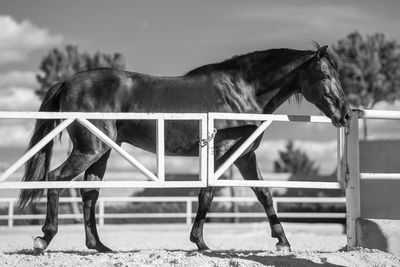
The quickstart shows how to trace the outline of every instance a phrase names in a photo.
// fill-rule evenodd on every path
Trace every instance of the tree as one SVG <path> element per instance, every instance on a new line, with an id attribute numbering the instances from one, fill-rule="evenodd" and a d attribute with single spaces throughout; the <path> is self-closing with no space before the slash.
<path id="1" fill-rule="evenodd" d="M 80 52 L 77 46 L 71 45 L 67 45 L 62 49 L 54 48 L 43 58 L 40 64 L 40 69 L 42 74 L 37 75 L 37 80 L 40 84 L 40 88 L 36 92 L 39 97 L 43 98 L 49 88 L 54 84 L 58 82 L 63 81 L 78 72 L 91 69 L 98 68 L 107 67 L 120 69 L 124 69 L 124 58 L 120 53 L 108 54 L 97 52 L 92 55 L 86 52 Z"/>
<path id="2" fill-rule="evenodd" d="M 400 98 L 400 44 L 395 40 L 387 40 L 383 33 L 376 33 L 372 35 L 363 36 L 358 32 L 354 32 L 349 34 L 346 38 L 339 40 L 337 44 L 333 46 L 334 53 L 338 54 L 340 79 L 344 90 L 348 97 L 350 104 L 358 108 L 371 109 L 380 101 L 385 101 L 393 103 L 395 100 Z M 368 134 L 367 130 L 367 126 L 364 119 L 364 138 L 366 139 Z"/>
<path id="3" fill-rule="evenodd" d="M 279 159 L 274 161 L 274 171 L 277 172 L 291 173 L 289 180 L 295 181 L 299 181 L 300 179 L 304 181 L 315 181 L 319 176 L 319 169 L 316 165 L 315 161 L 311 160 L 306 153 L 295 147 L 292 141 L 288 141 L 286 145 L 285 150 L 279 152 Z M 307 189 L 297 189 L 288 189 L 286 195 L 295 196 L 304 196 L 311 192 Z"/>
<path id="4" fill-rule="evenodd" d="M 274 161 L 274 172 L 281 172 L 290 173 L 296 176 L 303 177 L 308 180 L 313 180 L 312 177 L 318 176 L 319 170 L 314 161 L 309 158 L 306 153 L 305 153 L 299 149 L 294 147 L 293 141 L 289 140 L 287 143 L 284 151 L 279 151 L 279 159 Z"/>
<path id="5" fill-rule="evenodd" d="M 315 161 L 310 159 L 301 149 L 295 148 L 292 141 L 288 141 L 284 150 L 279 151 L 279 159 L 274 161 L 274 168 L 275 172 L 287 172 L 291 173 L 289 180 L 296 181 L 322 181 L 336 182 L 336 174 L 320 176 L 319 169 L 316 165 Z M 334 203 L 282 203 L 279 207 L 280 212 L 342 212 L 346 209 L 342 204 Z M 300 188 L 290 188 L 282 195 L 292 197 L 339 197 L 343 196 L 343 190 L 332 190 Z"/>

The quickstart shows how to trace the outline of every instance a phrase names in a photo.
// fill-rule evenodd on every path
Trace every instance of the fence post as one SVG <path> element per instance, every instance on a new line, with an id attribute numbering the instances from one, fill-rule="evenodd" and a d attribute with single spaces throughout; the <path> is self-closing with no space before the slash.
<path id="1" fill-rule="evenodd" d="M 99 226 L 104 226 L 104 220 L 105 222 L 104 215 L 105 209 L 104 200 L 105 199 L 101 198 L 99 200 Z"/>
<path id="2" fill-rule="evenodd" d="M 165 146 L 164 142 L 165 134 L 164 120 L 163 118 L 159 118 L 158 120 L 157 118 L 157 132 L 156 136 L 157 140 L 156 145 L 157 166 L 157 176 L 160 182 L 165 182 Z"/>
<path id="3" fill-rule="evenodd" d="M 199 174 L 200 180 L 205 188 L 208 184 L 208 146 L 201 146 L 200 144 L 199 149 L 200 149 L 199 154 L 200 161 L 199 164 Z M 207 116 L 201 118 L 199 125 L 199 140 L 207 139 L 208 133 L 208 115 L 205 115 Z"/>
<path id="4" fill-rule="evenodd" d="M 189 225 L 192 223 L 192 201 L 191 199 L 187 199 L 186 202 L 186 224 Z"/>
<path id="5" fill-rule="evenodd" d="M 347 135 L 348 140 L 347 145 L 347 150 L 348 168 L 349 174 L 347 178 L 346 187 L 346 218 L 347 240 L 347 248 L 350 249 L 357 247 L 356 225 L 356 221 L 360 216 L 360 182 L 359 159 L 359 139 L 358 116 L 358 111 L 352 111 L 353 115 L 350 124 Z"/>
<path id="6" fill-rule="evenodd" d="M 337 141 L 337 180 L 341 185 L 344 190 L 346 187 L 346 175 L 348 175 L 347 170 L 348 172 L 348 168 L 347 151 L 346 152 L 347 145 L 347 141 L 346 134 L 347 128 L 342 127 L 338 128 Z"/>
<path id="7" fill-rule="evenodd" d="M 208 142 L 207 149 L 207 159 L 208 163 L 207 170 L 208 168 L 207 182 L 207 186 L 213 185 L 214 183 L 215 170 L 214 169 L 214 140 L 212 139 Z M 214 119 L 208 112 L 207 123 L 207 138 L 213 135 L 214 129 Z"/>
<path id="8" fill-rule="evenodd" d="M 13 227 L 13 223 L 14 211 L 14 201 L 12 200 L 10 200 L 8 204 L 8 227 L 11 228 Z"/>

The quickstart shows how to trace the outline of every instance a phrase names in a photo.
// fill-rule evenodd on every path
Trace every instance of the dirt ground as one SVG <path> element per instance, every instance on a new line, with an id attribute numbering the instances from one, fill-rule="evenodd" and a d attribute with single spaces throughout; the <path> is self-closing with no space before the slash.
<path id="1" fill-rule="evenodd" d="M 61 225 L 58 233 L 46 251 L 40 255 L 32 254 L 32 244 L 34 236 L 41 234 L 40 226 L 20 227 L 9 229 L 5 227 L 0 228 L 0 266 L 120 266 L 242 266 L 344 266 L 400 266 L 400 258 L 377 250 L 360 249 L 348 252 L 341 251 L 347 241 L 341 225 L 333 224 L 308 224 L 288 223 L 284 224 L 288 238 L 292 246 L 292 252 L 286 253 L 274 251 L 276 240 L 270 237 L 270 233 L 267 223 L 255 223 L 253 224 L 206 224 L 205 229 L 205 240 L 213 251 L 207 252 L 197 252 L 194 244 L 189 241 L 190 226 L 180 224 L 168 225 L 107 225 L 99 229 L 99 234 L 103 242 L 115 251 L 111 253 L 101 254 L 87 249 L 84 244 L 84 233 L 82 225 Z"/>

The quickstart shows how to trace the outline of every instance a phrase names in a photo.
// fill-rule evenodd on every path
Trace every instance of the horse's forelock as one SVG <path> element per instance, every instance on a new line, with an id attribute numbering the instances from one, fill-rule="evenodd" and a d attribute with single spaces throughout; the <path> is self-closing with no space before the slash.
<path id="1" fill-rule="evenodd" d="M 336 70 L 338 70 L 338 63 L 337 58 L 333 55 L 335 54 L 329 53 L 329 50 L 325 57 L 326 59 L 327 57 L 327 59 L 334 68 Z"/>
<path id="2" fill-rule="evenodd" d="M 336 71 L 338 68 L 338 61 L 334 54 L 333 55 L 328 47 L 326 53 L 324 53 L 323 58 L 326 58 L 331 65 Z M 313 40 L 312 39 L 313 44 L 316 49 L 314 52 L 316 56 L 317 55 L 320 49 L 324 47 L 325 46 L 322 46 L 317 42 Z"/>

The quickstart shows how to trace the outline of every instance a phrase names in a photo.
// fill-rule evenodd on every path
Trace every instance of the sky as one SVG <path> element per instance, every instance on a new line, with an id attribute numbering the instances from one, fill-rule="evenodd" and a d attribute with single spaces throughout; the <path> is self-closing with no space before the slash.
<path id="1" fill-rule="evenodd" d="M 186 0 L 159 1 L 107 0 L 39 0 L 33 1 L 1 0 L 0 5 L 0 110 L 37 110 L 40 103 L 33 90 L 38 87 L 35 77 L 38 73 L 40 60 L 52 47 L 61 47 L 67 44 L 76 44 L 83 51 L 93 52 L 98 51 L 109 53 L 118 52 L 125 56 L 127 70 L 157 75 L 172 76 L 180 75 L 195 67 L 212 62 L 217 62 L 236 55 L 259 50 L 281 47 L 300 49 L 313 49 L 312 40 L 316 41 L 322 45 L 332 45 L 348 34 L 357 30 L 364 34 L 379 32 L 385 33 L 389 39 L 400 40 L 400 15 L 400 1 L 342 0 L 241 1 L 237 0 L 196 1 Z M 276 123 L 266 134 L 266 138 L 273 140 L 280 140 L 279 147 L 283 146 L 285 139 L 300 139 L 299 144 L 312 155 L 320 155 L 327 146 L 331 150 L 336 134 L 336 129 L 329 125 L 320 125 L 298 124 L 294 126 Z M 33 122 L 2 122 L 8 127 L 0 127 L 1 146 L 20 145 L 29 135 Z M 372 136 L 385 137 L 399 136 L 400 128 L 395 124 L 378 121 L 370 123 Z M 294 114 L 322 114 L 308 102 L 301 104 L 285 104 L 276 112 Z M 400 104 L 389 105 L 381 102 L 377 108 L 384 109 L 400 109 Z M 311 149 L 311 141 L 321 143 L 318 148 Z"/>

